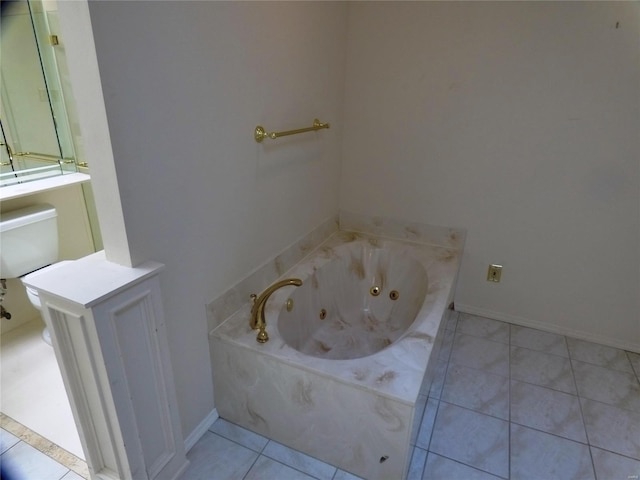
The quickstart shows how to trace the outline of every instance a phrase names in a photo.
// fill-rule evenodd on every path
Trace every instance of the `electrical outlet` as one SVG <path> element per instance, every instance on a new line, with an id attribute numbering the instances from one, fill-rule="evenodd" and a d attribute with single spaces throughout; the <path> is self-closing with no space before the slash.
<path id="1" fill-rule="evenodd" d="M 503 265 L 491 264 L 488 269 L 487 277 L 487 281 L 496 282 L 500 282 L 501 278 L 502 266 Z"/>

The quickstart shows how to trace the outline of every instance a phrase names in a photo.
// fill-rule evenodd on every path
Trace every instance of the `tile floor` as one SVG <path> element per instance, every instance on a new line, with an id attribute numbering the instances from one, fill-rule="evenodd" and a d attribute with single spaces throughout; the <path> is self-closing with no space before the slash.
<path id="1" fill-rule="evenodd" d="M 0 336 L 0 410 L 4 414 L 80 458 L 84 456 L 69 402 L 53 348 L 42 340 L 41 335 L 44 324 L 40 318 L 36 318 Z"/>
<path id="2" fill-rule="evenodd" d="M 426 395 L 427 404 L 408 475 L 409 480 L 455 479 L 638 480 L 640 473 L 640 355 L 608 347 L 466 314 L 460 314 L 447 325 L 445 340 L 438 361 L 437 376 Z M 225 421 L 219 418 L 188 454 L 191 463 L 181 480 L 325 479 L 330 480 L 353 480 L 357 477 Z M 71 479 L 68 472 L 58 476 L 29 478 Z M 18 443 L 4 453 L 2 459 L 16 447 Z"/>
<path id="3" fill-rule="evenodd" d="M 88 473 L 84 476 L 80 475 L 16 436 L 2 428 L 0 432 L 0 464 L 1 468 L 0 477 L 4 480 L 84 480 L 88 477 Z"/>
<path id="4" fill-rule="evenodd" d="M 427 403 L 408 475 L 409 480 L 456 479 L 627 480 L 640 478 L 640 355 L 515 325 L 466 314 L 458 314 L 447 326 L 435 380 L 426 394 Z M 219 419 L 204 439 L 188 454 L 192 464 L 182 480 L 275 478 L 284 479 L 348 479 L 358 478 Z M 217 461 L 227 464 L 227 470 L 220 469 L 215 459 L 218 450 L 226 451 Z M 236 455 L 239 461 L 229 462 Z"/>

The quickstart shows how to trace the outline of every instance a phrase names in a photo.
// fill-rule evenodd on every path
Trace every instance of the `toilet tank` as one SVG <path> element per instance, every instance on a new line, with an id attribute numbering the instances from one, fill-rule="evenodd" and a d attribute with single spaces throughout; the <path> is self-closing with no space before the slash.
<path id="1" fill-rule="evenodd" d="M 3 213 L 0 217 L 0 278 L 16 278 L 55 262 L 58 260 L 58 238 L 57 215 L 55 208 L 48 204 L 40 204 Z"/>

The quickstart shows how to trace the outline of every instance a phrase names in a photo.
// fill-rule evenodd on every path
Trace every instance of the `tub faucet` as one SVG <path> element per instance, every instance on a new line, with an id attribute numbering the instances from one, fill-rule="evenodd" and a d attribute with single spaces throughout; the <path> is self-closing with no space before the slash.
<path id="1" fill-rule="evenodd" d="M 266 323 L 264 311 L 265 305 L 270 296 L 277 290 L 285 286 L 301 286 L 303 282 L 299 279 L 295 278 L 289 278 L 277 282 L 270 286 L 261 294 L 258 296 L 252 293 L 251 297 L 253 304 L 251 311 L 250 325 L 252 329 L 256 329 L 259 330 L 256 340 L 260 343 L 264 343 L 268 341 L 269 337 L 266 331 Z"/>

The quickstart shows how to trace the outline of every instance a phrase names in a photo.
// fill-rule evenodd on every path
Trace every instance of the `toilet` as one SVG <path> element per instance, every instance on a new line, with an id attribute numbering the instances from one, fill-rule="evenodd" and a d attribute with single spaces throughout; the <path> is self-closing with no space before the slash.
<path id="1" fill-rule="evenodd" d="M 38 292 L 34 289 L 28 285 L 24 285 L 26 289 L 27 296 L 34 307 L 41 313 L 41 303 Z M 30 276 L 46 271 L 53 270 L 60 267 L 73 261 L 65 260 L 53 264 L 26 275 L 22 277 L 23 284 L 28 280 Z M 48 327 L 45 326 L 42 332 L 42 338 L 47 344 L 52 345 L 51 336 Z"/>
<path id="2" fill-rule="evenodd" d="M 0 279 L 20 278 L 24 281 L 32 274 L 51 269 L 56 269 L 70 261 L 58 261 L 58 237 L 57 214 L 56 209 L 50 204 L 39 204 L 3 213 L 0 222 Z M 35 308 L 41 311 L 41 303 L 37 291 L 25 285 L 28 298 Z M 42 334 L 43 340 L 51 346 L 51 338 L 48 330 L 45 326 Z"/>

